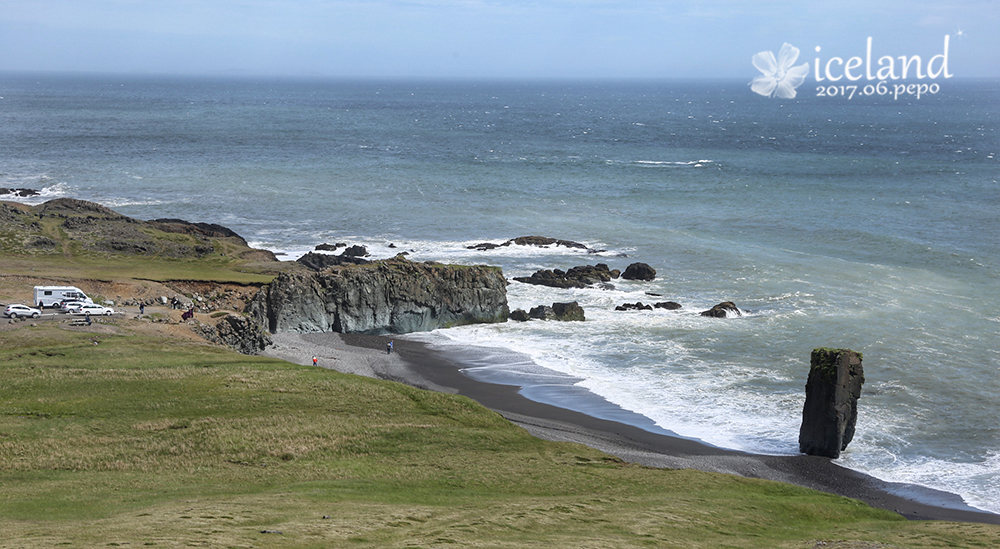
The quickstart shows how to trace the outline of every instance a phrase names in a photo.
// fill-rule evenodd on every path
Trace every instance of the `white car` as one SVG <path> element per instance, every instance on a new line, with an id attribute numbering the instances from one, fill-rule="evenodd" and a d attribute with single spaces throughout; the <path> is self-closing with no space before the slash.
<path id="1" fill-rule="evenodd" d="M 7 306 L 4 314 L 8 317 L 13 319 L 19 316 L 37 318 L 41 315 L 41 311 L 38 309 L 19 304 L 12 304 Z"/>
<path id="2" fill-rule="evenodd" d="M 60 312 L 65 313 L 69 313 L 73 311 L 73 309 L 77 308 L 85 304 L 84 302 L 76 301 L 69 301 L 61 304 L 59 307 Z"/>
<path id="3" fill-rule="evenodd" d="M 109 316 L 115 313 L 114 309 L 95 304 L 82 304 L 70 310 L 70 314 L 80 315 L 84 315 L 88 314 L 94 316 L 100 315 Z"/>

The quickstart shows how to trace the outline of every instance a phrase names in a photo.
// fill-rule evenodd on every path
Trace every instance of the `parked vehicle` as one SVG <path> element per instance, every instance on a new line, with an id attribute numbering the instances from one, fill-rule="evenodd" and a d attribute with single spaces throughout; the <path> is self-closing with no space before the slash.
<path id="1" fill-rule="evenodd" d="M 34 286 L 34 303 L 42 307 L 53 307 L 60 302 L 64 300 L 73 300 L 88 303 L 93 303 L 93 300 L 77 287 L 69 286 Z"/>
<path id="2" fill-rule="evenodd" d="M 92 316 L 99 315 L 109 316 L 114 314 L 115 312 L 112 308 L 104 307 L 105 306 L 89 303 L 91 304 L 83 304 L 70 310 L 71 314 L 80 315 L 88 314 Z"/>
<path id="3" fill-rule="evenodd" d="M 19 304 L 12 304 L 7 306 L 4 315 L 12 319 L 20 316 L 23 317 L 28 317 L 37 318 L 41 315 L 41 311 L 38 309 Z"/>
<path id="4" fill-rule="evenodd" d="M 74 309 L 80 307 L 85 304 L 85 302 L 68 300 L 66 300 L 57 305 L 53 305 L 54 308 L 58 308 L 59 311 L 63 313 L 70 313 Z"/>

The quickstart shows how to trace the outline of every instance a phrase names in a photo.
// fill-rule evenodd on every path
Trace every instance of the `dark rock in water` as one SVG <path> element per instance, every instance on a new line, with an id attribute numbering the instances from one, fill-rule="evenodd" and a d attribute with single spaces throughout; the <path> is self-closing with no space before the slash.
<path id="1" fill-rule="evenodd" d="M 553 303 L 552 306 L 542 305 L 533 308 L 527 313 L 529 318 L 544 320 L 569 321 L 585 321 L 585 314 L 583 309 L 575 300 L 574 302 L 558 303 Z"/>
<path id="2" fill-rule="evenodd" d="M 335 244 L 322 243 L 315 247 L 315 251 L 335 251 L 341 247 L 345 247 L 346 245 L 341 243 Z"/>
<path id="3" fill-rule="evenodd" d="M 700 313 L 701 316 L 712 317 L 716 318 L 737 317 L 742 316 L 742 314 L 737 306 L 732 302 L 728 301 L 717 304 L 709 310 Z"/>
<path id="4" fill-rule="evenodd" d="M 650 281 L 655 278 L 656 272 L 652 267 L 645 263 L 634 263 L 629 265 L 621 276 L 621 278 L 628 280 L 633 280 Z"/>
<path id="5" fill-rule="evenodd" d="M 601 282 L 603 283 L 599 283 L 595 286 L 603 290 L 609 291 L 614 290 L 616 289 L 615 285 L 605 282 Z"/>
<path id="6" fill-rule="evenodd" d="M 577 242 L 546 237 L 536 236 L 523 236 L 512 239 L 500 244 L 484 242 L 466 248 L 482 251 L 486 251 L 515 244 L 525 246 L 549 247 L 553 245 L 585 250 L 589 253 L 599 253 L 604 251 L 599 251 L 591 250 L 585 245 Z"/>
<path id="7" fill-rule="evenodd" d="M 337 266 L 366 264 L 371 261 L 359 257 L 339 256 L 309 252 L 296 260 L 303 265 L 315 271 L 321 271 L 328 268 Z"/>
<path id="8" fill-rule="evenodd" d="M 509 318 L 511 320 L 517 321 L 521 322 L 530 320 L 529 313 L 521 309 L 516 309 L 510 313 Z"/>
<path id="9" fill-rule="evenodd" d="M 226 345 L 243 354 L 253 355 L 257 354 L 273 342 L 271 338 L 260 323 L 240 315 L 228 314 L 220 320 L 216 326 L 200 324 L 196 328 L 205 338 L 216 343 Z"/>
<path id="10" fill-rule="evenodd" d="M 641 302 L 634 303 L 625 303 L 616 307 L 615 310 L 618 311 L 641 310 L 653 310 L 653 306 L 644 304 Z"/>
<path id="11" fill-rule="evenodd" d="M 531 284 L 560 288 L 582 288 L 603 282 L 608 282 L 611 278 L 611 272 L 606 264 L 599 264 L 595 266 L 576 266 L 565 272 L 558 269 L 552 270 L 540 270 L 529 277 L 514 277 L 515 281 Z"/>
<path id="12" fill-rule="evenodd" d="M 532 236 L 524 236 L 513 239 L 513 243 L 519 245 L 529 245 L 543 247 L 553 245 L 586 250 L 589 249 L 585 245 L 577 242 L 557 239 L 548 237 Z"/>
<path id="13" fill-rule="evenodd" d="M 29 197 L 41 195 L 39 191 L 33 189 L 19 188 L 0 188 L 0 196 L 7 195 L 12 195 L 16 197 Z"/>
<path id="14" fill-rule="evenodd" d="M 651 292 L 645 292 L 645 296 L 646 295 L 654 297 L 662 297 L 662 294 L 655 293 Z"/>
<path id="15" fill-rule="evenodd" d="M 494 249 L 505 246 L 509 246 L 511 244 L 511 240 L 501 244 L 497 244 L 485 242 L 470 246 L 467 246 L 467 249 L 472 249 L 480 251 L 486 251 Z"/>
<path id="16" fill-rule="evenodd" d="M 857 419 L 857 405 L 864 379 L 861 354 L 847 349 L 830 349 L 821 348 L 812 350 L 810 370 L 806 386 L 806 397 L 799 437 L 800 453 L 837 458 L 853 438 Z"/>
<path id="17" fill-rule="evenodd" d="M 574 302 L 560 303 L 553 303 L 552 308 L 556 320 L 565 321 L 585 321 L 585 315 L 584 310 L 575 300 Z"/>
<path id="18" fill-rule="evenodd" d="M 397 247 L 394 243 L 389 243 L 387 247 L 391 249 L 393 249 Z"/>
<path id="19" fill-rule="evenodd" d="M 404 259 L 392 259 L 371 262 L 363 266 L 343 266 L 308 274 L 282 273 L 258 293 L 248 310 L 252 318 L 265 325 L 270 332 L 326 332 L 381 334 L 415 332 L 475 323 L 505 322 L 509 315 L 506 294 L 507 282 L 499 268 L 484 266 L 459 266 L 411 262 Z"/>
<path id="20" fill-rule="evenodd" d="M 547 320 L 551 320 L 555 319 L 555 314 L 551 306 L 540 305 L 530 309 L 528 313 L 529 317 L 533 319 Z"/>
<path id="21" fill-rule="evenodd" d="M 676 310 L 682 308 L 682 305 L 676 302 L 670 301 L 665 302 L 659 302 L 652 305 L 656 308 L 660 308 L 668 310 Z"/>
<path id="22" fill-rule="evenodd" d="M 370 255 L 366 248 L 360 245 L 353 245 L 344 250 L 341 255 L 347 257 L 366 257 Z"/>

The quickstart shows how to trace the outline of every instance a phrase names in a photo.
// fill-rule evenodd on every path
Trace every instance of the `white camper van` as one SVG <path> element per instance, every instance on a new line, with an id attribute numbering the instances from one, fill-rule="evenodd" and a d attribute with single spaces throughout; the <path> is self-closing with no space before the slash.
<path id="1" fill-rule="evenodd" d="M 83 291 L 78 288 L 70 286 L 34 286 L 34 305 L 40 307 L 52 307 L 59 304 L 61 301 L 70 299 L 87 303 L 93 303 L 93 300 L 86 295 Z"/>

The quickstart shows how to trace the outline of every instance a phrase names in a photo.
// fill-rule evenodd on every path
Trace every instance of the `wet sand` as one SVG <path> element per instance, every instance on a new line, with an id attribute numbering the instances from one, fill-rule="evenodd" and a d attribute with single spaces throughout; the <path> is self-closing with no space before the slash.
<path id="1" fill-rule="evenodd" d="M 941 520 L 1000 524 L 1000 515 L 982 512 L 968 506 L 957 495 L 912 485 L 890 483 L 838 466 L 829 459 L 815 456 L 765 456 L 717 448 L 697 441 L 653 432 L 629 424 L 597 418 L 586 414 L 530 400 L 520 395 L 518 387 L 476 381 L 461 372 L 463 365 L 419 342 L 385 336 L 328 333 L 298 334 L 274 334 L 275 343 L 262 354 L 300 364 L 310 364 L 315 355 L 320 366 L 348 373 L 397 381 L 421 388 L 466 396 L 495 411 L 541 439 L 581 443 L 634 463 L 655 467 L 696 469 L 785 482 L 863 501 L 874 507 L 890 510 L 912 520 Z M 386 343 L 394 341 L 393 354 L 386 354 Z"/>

